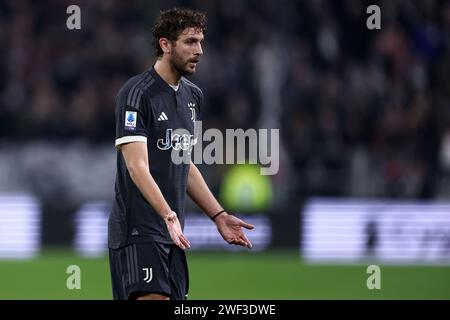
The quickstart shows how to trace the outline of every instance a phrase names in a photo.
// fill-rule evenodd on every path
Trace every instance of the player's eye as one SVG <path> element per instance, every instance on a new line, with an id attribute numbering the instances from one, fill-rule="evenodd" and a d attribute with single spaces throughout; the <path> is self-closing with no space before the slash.
<path id="1" fill-rule="evenodd" d="M 198 42 L 198 40 L 196 39 L 189 39 L 185 42 L 188 44 L 194 44 Z"/>

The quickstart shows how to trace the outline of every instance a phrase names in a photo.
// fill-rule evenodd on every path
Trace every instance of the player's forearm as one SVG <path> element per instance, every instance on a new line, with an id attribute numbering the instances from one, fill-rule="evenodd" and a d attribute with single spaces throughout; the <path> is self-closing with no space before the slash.
<path id="1" fill-rule="evenodd" d="M 128 167 L 128 169 L 131 178 L 140 191 L 144 197 L 161 217 L 161 218 L 165 219 L 167 215 L 171 212 L 171 209 L 164 197 L 160 189 L 151 175 L 148 166 L 144 164 L 135 164 Z"/>
<path id="2" fill-rule="evenodd" d="M 212 193 L 204 180 L 204 179 L 197 167 L 191 163 L 188 177 L 187 192 L 191 199 L 211 218 L 215 214 L 223 210 L 222 206 L 221 206 Z"/>

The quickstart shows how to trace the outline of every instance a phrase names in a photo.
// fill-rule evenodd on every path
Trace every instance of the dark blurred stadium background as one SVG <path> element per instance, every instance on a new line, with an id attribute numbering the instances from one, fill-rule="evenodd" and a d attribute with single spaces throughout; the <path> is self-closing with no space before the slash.
<path id="1" fill-rule="evenodd" d="M 115 167 L 114 132 L 114 97 L 127 78 L 149 68 L 154 61 L 151 39 L 151 25 L 160 10 L 182 5 L 207 11 L 208 21 L 203 57 L 192 80 L 202 88 L 206 98 L 203 128 L 280 128 L 280 170 L 276 176 L 261 177 L 245 166 L 217 165 L 199 166 L 211 188 L 228 208 L 256 223 L 257 228 L 249 237 L 256 243 L 254 252 L 230 249 L 220 241 L 212 226 L 191 202 L 187 203 L 191 218 L 186 230 L 196 249 L 190 252 L 192 286 L 191 298 L 264 298 L 286 299 L 315 298 L 450 298 L 450 81 L 450 3 L 446 1 L 322 1 L 318 0 L 138 1 L 42 1 L 4 0 L 0 6 L 0 299 L 111 299 L 109 274 L 106 257 L 105 223 L 113 195 Z M 372 263 L 382 265 L 382 290 L 369 291 L 366 286 L 366 266 Z M 82 290 L 66 290 L 66 269 L 71 263 L 82 266 Z M 381 30 L 366 29 L 367 6 L 374 3 L 381 7 Z M 66 29 L 67 7 L 73 3 L 81 7 L 81 30 Z M 242 277 L 248 279 L 244 288 L 239 284 Z"/>

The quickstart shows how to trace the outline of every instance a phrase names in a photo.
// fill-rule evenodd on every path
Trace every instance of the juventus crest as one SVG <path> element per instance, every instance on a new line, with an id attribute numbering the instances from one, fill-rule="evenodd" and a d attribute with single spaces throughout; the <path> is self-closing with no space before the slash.
<path id="1" fill-rule="evenodd" d="M 195 122 L 196 117 L 194 116 L 196 115 L 195 112 L 195 103 L 188 103 L 188 107 L 190 108 L 191 112 L 191 120 Z"/>

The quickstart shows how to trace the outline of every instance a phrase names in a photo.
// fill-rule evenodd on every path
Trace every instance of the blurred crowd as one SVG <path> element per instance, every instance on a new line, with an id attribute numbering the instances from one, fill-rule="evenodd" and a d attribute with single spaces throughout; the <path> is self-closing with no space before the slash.
<path id="1" fill-rule="evenodd" d="M 286 186 L 292 196 L 351 196 L 428 198 L 449 197 L 450 143 L 450 1 L 381 1 L 381 30 L 369 30 L 366 26 L 368 1 L 349 0 L 341 1 L 311 0 L 143 1 L 100 0 L 96 1 L 44 1 L 6 0 L 0 3 L 0 139 L 19 142 L 83 140 L 91 144 L 114 144 L 114 97 L 125 80 L 151 67 L 154 61 L 151 39 L 151 25 L 160 10 L 178 6 L 188 6 L 207 11 L 208 20 L 203 57 L 192 80 L 202 88 L 206 98 L 204 128 L 250 128 L 269 124 L 280 129 L 282 154 L 280 176 L 273 178 L 275 184 Z M 66 7 L 77 3 L 81 9 L 81 30 L 68 30 Z"/>

